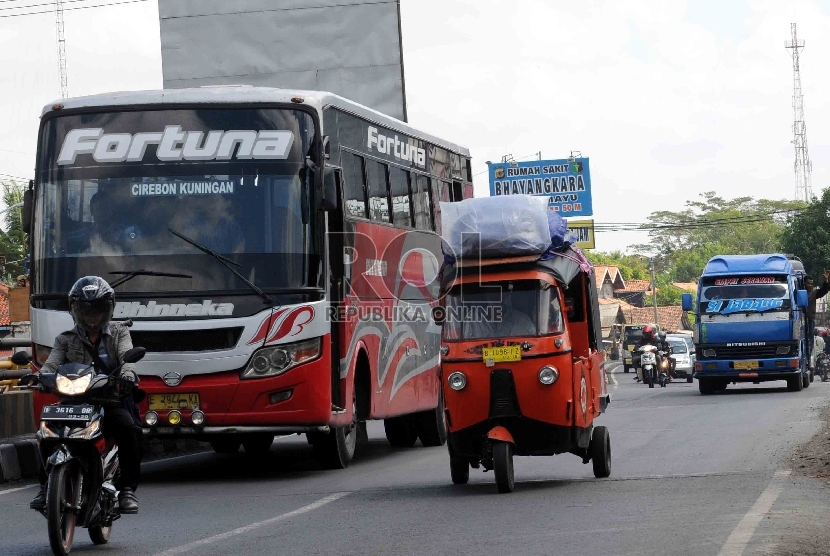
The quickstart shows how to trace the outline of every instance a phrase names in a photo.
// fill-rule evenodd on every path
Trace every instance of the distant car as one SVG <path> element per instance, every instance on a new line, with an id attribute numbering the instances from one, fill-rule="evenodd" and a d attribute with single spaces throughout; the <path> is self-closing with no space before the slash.
<path id="1" fill-rule="evenodd" d="M 693 382 L 693 376 L 695 361 L 695 354 L 694 345 L 691 337 L 683 334 L 668 334 L 665 339 L 671 344 L 673 353 L 672 357 L 676 359 L 676 367 L 675 371 L 676 375 L 685 377 L 688 383 Z"/>

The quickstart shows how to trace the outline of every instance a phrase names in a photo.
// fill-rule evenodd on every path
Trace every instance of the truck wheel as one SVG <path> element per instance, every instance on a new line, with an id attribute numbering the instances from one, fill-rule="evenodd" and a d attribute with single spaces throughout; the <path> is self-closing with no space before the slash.
<path id="1" fill-rule="evenodd" d="M 597 426 L 594 429 L 590 443 L 589 450 L 590 450 L 593 467 L 593 471 L 596 478 L 605 478 L 610 476 L 611 468 L 611 453 L 610 436 L 607 428 L 603 426 Z"/>
<path id="2" fill-rule="evenodd" d="M 801 376 L 791 378 L 787 379 L 787 390 L 793 392 L 803 391 L 803 381 Z"/>
<path id="3" fill-rule="evenodd" d="M 447 429 L 444 410 L 443 393 L 439 390 L 438 406 L 433 410 L 423 412 L 415 416 L 414 423 L 423 446 L 428 447 L 442 446 L 446 442 L 447 436 Z"/>
<path id="4" fill-rule="evenodd" d="M 699 378 L 698 380 L 699 390 L 702 395 L 710 395 L 714 394 L 715 390 L 714 386 L 712 383 L 713 379 L 709 379 Z"/>
<path id="5" fill-rule="evenodd" d="M 809 387 L 811 381 L 810 379 L 812 372 L 808 370 L 808 374 L 804 374 L 802 377 L 803 387 L 805 389 Z"/>
<path id="6" fill-rule="evenodd" d="M 515 484 L 513 461 L 513 453 L 514 449 L 512 444 L 508 442 L 494 442 L 493 447 L 493 460 L 496 482 L 499 493 L 509 493 L 514 490 Z"/>
<path id="7" fill-rule="evenodd" d="M 388 440 L 393 447 L 412 447 L 415 443 L 418 437 L 418 433 L 413 423 L 414 419 L 411 415 L 404 415 L 402 416 L 384 419 L 384 427 L 386 436 Z"/>
<path id="8" fill-rule="evenodd" d="M 624 373 L 629 373 L 630 371 L 630 367 L 626 365 L 624 365 Z"/>

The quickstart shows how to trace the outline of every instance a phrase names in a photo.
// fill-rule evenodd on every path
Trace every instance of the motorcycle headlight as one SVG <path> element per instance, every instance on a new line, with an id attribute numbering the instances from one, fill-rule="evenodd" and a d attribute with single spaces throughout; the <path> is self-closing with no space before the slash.
<path id="1" fill-rule="evenodd" d="M 84 393 L 88 388 L 91 382 L 92 376 L 91 374 L 87 374 L 74 380 L 62 375 L 59 375 L 56 380 L 57 389 L 61 394 L 68 395 L 76 395 Z"/>
<path id="2" fill-rule="evenodd" d="M 86 428 L 75 432 L 70 435 L 70 438 L 79 439 L 83 439 L 87 440 L 93 437 L 98 431 L 100 427 L 100 420 L 95 420 L 89 424 Z"/>
<path id="3" fill-rule="evenodd" d="M 321 352 L 321 338 L 316 338 L 295 343 L 263 348 L 256 352 L 248 366 L 241 376 L 242 379 L 251 379 L 281 375 L 291 369 L 303 363 L 309 362 L 319 357 Z"/>

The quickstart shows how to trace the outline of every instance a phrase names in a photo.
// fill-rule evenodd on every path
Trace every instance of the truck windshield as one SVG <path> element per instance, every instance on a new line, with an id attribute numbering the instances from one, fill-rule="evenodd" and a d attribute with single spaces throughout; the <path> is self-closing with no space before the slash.
<path id="1" fill-rule="evenodd" d="M 318 286 L 321 260 L 316 234 L 312 192 L 304 158 L 313 151 L 315 132 L 313 117 L 299 110 L 267 109 L 197 110 L 154 110 L 61 116 L 47 121 L 42 132 L 36 200 L 34 247 L 35 292 L 42 293 L 65 293 L 79 276 L 93 274 L 115 279 L 108 272 L 142 270 L 190 275 L 190 279 L 140 275 L 119 287 L 119 292 L 200 291 L 250 292 L 249 288 L 215 259 L 172 234 L 171 228 L 235 262 L 240 273 L 263 290 Z"/>
<path id="2" fill-rule="evenodd" d="M 465 284 L 456 286 L 452 289 L 446 299 L 447 316 L 444 325 L 444 337 L 449 340 L 494 339 L 524 336 L 534 336 L 538 334 L 538 303 L 540 292 L 540 282 L 533 280 L 488 283 L 484 285 Z M 551 304 L 548 328 L 561 331 L 562 317 L 557 297 Z"/>
<path id="3" fill-rule="evenodd" d="M 712 315 L 727 315 L 737 313 L 759 313 L 789 310 L 791 305 L 790 296 L 790 287 L 786 276 L 746 276 L 742 277 L 708 279 L 703 283 L 701 291 L 701 313 Z"/>

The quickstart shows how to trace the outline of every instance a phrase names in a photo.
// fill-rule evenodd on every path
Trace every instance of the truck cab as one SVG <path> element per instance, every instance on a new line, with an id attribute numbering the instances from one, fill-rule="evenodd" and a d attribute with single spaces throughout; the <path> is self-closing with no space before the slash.
<path id="1" fill-rule="evenodd" d="M 750 382 L 757 384 L 768 381 L 786 380 L 789 391 L 798 391 L 810 384 L 806 345 L 806 320 L 804 311 L 808 299 L 807 292 L 803 289 L 804 267 L 800 260 L 791 255 L 766 254 L 762 255 L 727 255 L 713 257 L 707 264 L 701 277 L 696 295 L 683 294 L 683 309 L 695 311 L 694 340 L 696 358 L 694 376 L 698 381 L 701 394 L 708 395 L 726 388 L 729 383 Z"/>

